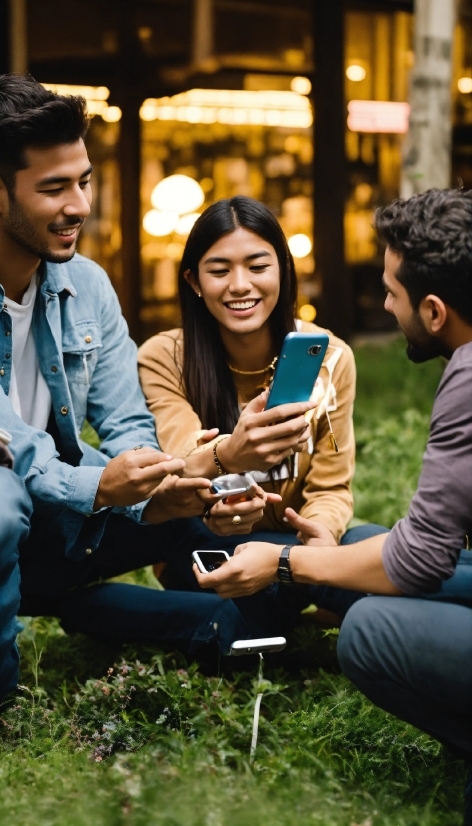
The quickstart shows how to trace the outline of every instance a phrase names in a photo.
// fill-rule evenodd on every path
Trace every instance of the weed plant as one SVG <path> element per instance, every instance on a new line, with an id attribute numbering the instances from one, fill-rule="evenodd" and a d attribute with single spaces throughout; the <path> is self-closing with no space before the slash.
<path id="1" fill-rule="evenodd" d="M 459 825 L 464 766 L 443 751 L 437 742 L 371 705 L 339 672 L 335 655 L 335 635 L 309 626 L 300 630 L 292 642 L 292 653 L 303 652 L 304 671 L 295 673 L 279 663 L 266 661 L 259 738 L 255 762 L 250 766 L 249 751 L 258 662 L 242 673 L 223 673 L 188 662 L 180 655 L 148 648 L 114 650 L 79 635 L 65 635 L 56 619 L 25 619 L 20 639 L 23 689 L 0 711 L 0 825 L 15 822 L 24 826 L 242 826 L 451 826 Z M 356 516 L 390 525 L 404 513 L 418 476 L 434 391 L 440 376 L 440 365 L 409 366 L 397 341 L 388 346 L 358 350 L 359 387 L 356 414 L 358 457 L 356 485 Z M 140 582 L 151 582 L 148 572 L 139 572 Z"/>

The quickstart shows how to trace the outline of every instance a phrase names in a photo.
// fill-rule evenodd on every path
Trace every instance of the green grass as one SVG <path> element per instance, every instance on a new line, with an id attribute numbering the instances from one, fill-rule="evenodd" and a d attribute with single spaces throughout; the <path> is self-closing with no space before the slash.
<path id="1" fill-rule="evenodd" d="M 340 675 L 335 656 L 335 635 L 308 628 L 300 629 L 291 646 L 303 652 L 305 671 L 297 674 L 266 668 L 259 740 L 255 762 L 250 766 L 249 753 L 257 672 L 219 676 L 203 673 L 180 656 L 149 649 L 113 651 L 77 635 L 67 637 L 54 619 L 27 619 L 20 639 L 24 689 L 10 707 L 0 711 L 0 825 L 15 822 L 24 826 L 119 826 L 309 826 L 453 826 L 460 823 L 463 765 L 449 757 L 434 740 L 375 708 Z M 408 364 L 399 342 L 383 347 L 364 347 L 357 352 L 359 376 L 357 410 L 358 466 L 355 489 L 357 517 L 390 524 L 403 514 L 418 477 L 433 397 L 441 370 L 437 363 L 419 367 Z"/>

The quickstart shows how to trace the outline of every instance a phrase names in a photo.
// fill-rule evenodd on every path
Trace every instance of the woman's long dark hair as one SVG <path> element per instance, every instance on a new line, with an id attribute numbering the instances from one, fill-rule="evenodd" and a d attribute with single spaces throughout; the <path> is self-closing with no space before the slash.
<path id="1" fill-rule="evenodd" d="M 201 421 L 203 429 L 218 427 L 221 433 L 232 433 L 239 417 L 239 411 L 236 387 L 230 370 L 216 320 L 185 279 L 184 274 L 188 270 L 198 278 L 198 265 L 205 253 L 222 237 L 242 227 L 258 235 L 272 245 L 276 252 L 280 271 L 280 294 L 276 305 L 270 317 L 270 327 L 276 353 L 279 353 L 286 334 L 295 329 L 294 313 L 297 294 L 297 284 L 294 263 L 281 227 L 273 214 L 264 204 L 245 196 L 235 196 L 217 202 L 208 208 L 195 223 L 188 238 L 179 270 L 178 281 L 182 317 L 184 345 L 183 362 L 183 381 L 186 395 Z"/>

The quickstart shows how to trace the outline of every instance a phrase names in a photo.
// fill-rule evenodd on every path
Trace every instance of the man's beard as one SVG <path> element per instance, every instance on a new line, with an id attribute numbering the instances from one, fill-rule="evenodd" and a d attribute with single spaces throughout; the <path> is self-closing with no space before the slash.
<path id="1" fill-rule="evenodd" d="M 76 249 L 76 243 L 68 250 L 61 254 L 53 253 L 43 241 L 38 236 L 35 228 L 20 205 L 14 198 L 10 197 L 9 202 L 9 211 L 7 220 L 4 225 L 5 230 L 13 241 L 36 257 L 51 263 L 63 263 L 71 260 L 75 253 Z M 75 225 L 83 223 L 83 219 L 74 216 L 69 219 L 67 226 Z M 56 231 L 62 227 L 58 224 L 50 224 Z"/>
<path id="2" fill-rule="evenodd" d="M 423 363 L 439 356 L 443 356 L 449 359 L 452 355 L 440 339 L 428 333 L 418 312 L 414 312 L 409 321 L 407 328 L 401 328 L 407 340 L 407 347 L 406 352 L 409 359 L 415 363 Z"/>

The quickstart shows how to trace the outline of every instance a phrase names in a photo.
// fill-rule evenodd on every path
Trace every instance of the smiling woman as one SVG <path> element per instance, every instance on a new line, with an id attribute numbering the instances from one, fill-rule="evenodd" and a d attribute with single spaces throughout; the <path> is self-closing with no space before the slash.
<path id="1" fill-rule="evenodd" d="M 284 533 L 291 530 L 284 517 L 288 506 L 300 511 L 305 517 L 323 523 L 336 543 L 342 536 L 352 515 L 351 481 L 354 468 L 354 447 L 352 413 L 355 388 L 355 370 L 352 352 L 346 344 L 329 333 L 329 347 L 313 395 L 318 405 L 313 414 L 314 402 L 287 404 L 266 411 L 267 390 L 285 336 L 292 331 L 320 332 L 320 327 L 295 319 L 296 279 L 292 256 L 281 227 L 268 207 L 243 195 L 213 203 L 197 220 L 188 238 L 179 270 L 179 289 L 183 327 L 154 336 L 143 345 L 139 353 L 140 377 L 150 410 L 154 415 L 161 448 L 186 459 L 186 474 L 212 478 L 221 473 L 254 472 L 257 481 L 266 492 L 280 494 L 281 501 L 269 500 L 256 529 Z M 250 514 L 243 514 L 233 533 L 248 534 L 255 526 Z M 331 424 L 340 450 L 336 454 L 330 438 Z"/>

